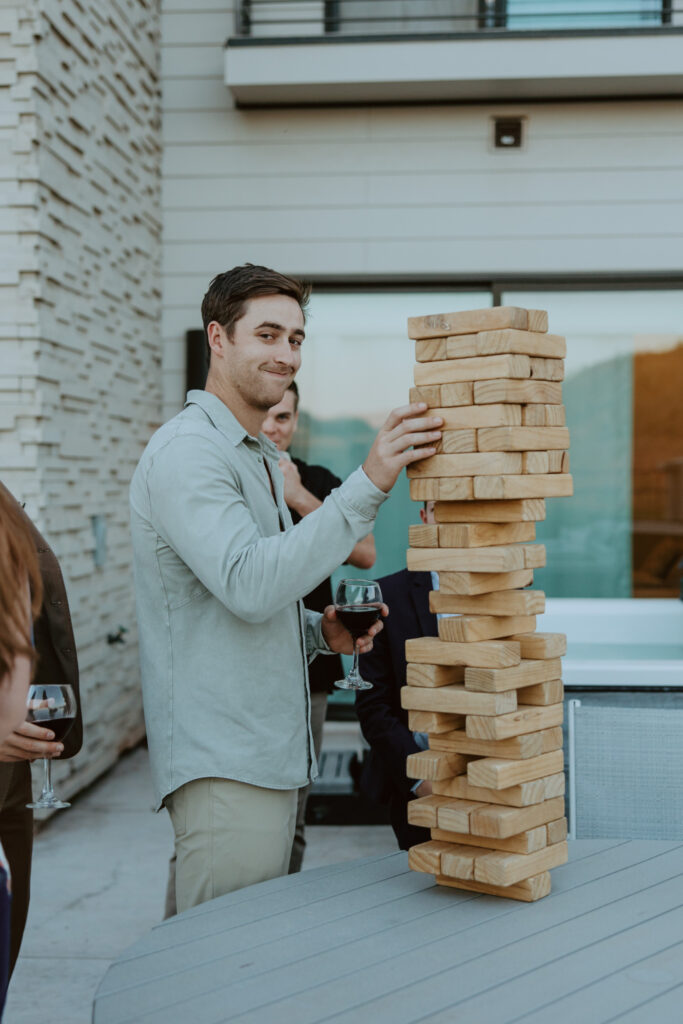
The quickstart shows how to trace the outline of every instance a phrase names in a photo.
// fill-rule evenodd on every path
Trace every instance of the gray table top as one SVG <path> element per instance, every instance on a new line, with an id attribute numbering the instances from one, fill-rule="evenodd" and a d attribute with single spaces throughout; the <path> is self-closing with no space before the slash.
<path id="1" fill-rule="evenodd" d="M 421 1020 L 441 1024 L 571 1024 L 677 1022 L 683 1021 L 683 844 L 677 842 L 581 840 L 570 843 L 570 863 L 552 871 L 553 892 L 537 903 L 527 904 L 436 886 L 432 877 L 408 870 L 406 853 L 338 864 L 263 883 L 206 903 L 159 925 L 109 967 L 95 998 L 93 1024 L 218 1024 L 225 1021 L 256 1024 L 307 1024 L 334 1019 L 335 1024 L 407 1024 Z"/>

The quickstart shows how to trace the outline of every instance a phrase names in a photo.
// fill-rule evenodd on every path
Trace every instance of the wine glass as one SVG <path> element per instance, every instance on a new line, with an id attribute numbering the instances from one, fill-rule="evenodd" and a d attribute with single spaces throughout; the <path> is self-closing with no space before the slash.
<path id="1" fill-rule="evenodd" d="M 352 635 L 354 646 L 353 668 L 344 679 L 336 682 L 335 686 L 342 689 L 357 690 L 372 689 L 372 684 L 362 679 L 359 672 L 358 663 L 359 654 L 357 642 L 378 619 L 381 613 L 382 601 L 381 589 L 376 582 L 362 579 L 342 579 L 338 585 L 335 596 L 335 608 L 337 617 Z"/>
<path id="2" fill-rule="evenodd" d="M 71 685 L 51 685 L 35 684 L 30 686 L 28 696 L 28 709 L 27 720 L 37 725 L 51 730 L 55 736 L 55 741 L 62 742 L 74 723 L 76 714 L 76 701 Z M 70 803 L 57 799 L 52 787 L 50 758 L 43 758 L 43 786 L 41 794 L 37 801 L 26 806 L 35 809 L 58 809 L 71 807 Z"/>

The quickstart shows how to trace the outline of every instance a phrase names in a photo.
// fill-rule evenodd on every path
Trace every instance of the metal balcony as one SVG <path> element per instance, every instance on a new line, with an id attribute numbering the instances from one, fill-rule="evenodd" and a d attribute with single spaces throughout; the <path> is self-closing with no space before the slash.
<path id="1" fill-rule="evenodd" d="M 683 95 L 683 0 L 407 0 L 242 0 L 237 4 L 235 33 L 227 42 L 225 80 L 239 106 L 265 105 L 374 103 Z"/>

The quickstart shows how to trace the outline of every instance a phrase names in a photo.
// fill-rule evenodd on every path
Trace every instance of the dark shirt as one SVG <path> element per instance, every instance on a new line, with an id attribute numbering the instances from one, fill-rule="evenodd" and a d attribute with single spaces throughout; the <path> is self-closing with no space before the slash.
<path id="1" fill-rule="evenodd" d="M 333 692 L 335 682 L 344 677 L 340 655 L 319 655 L 309 665 L 309 678 L 311 692 Z M 298 470 L 303 486 L 319 500 L 323 501 L 333 490 L 341 485 L 342 481 L 323 466 L 309 465 L 297 458 L 292 459 Z M 331 583 L 329 578 L 324 580 L 310 593 L 303 598 L 305 608 L 322 613 L 327 606 L 333 603 Z M 303 518 L 291 508 L 292 521 L 296 524 Z"/>

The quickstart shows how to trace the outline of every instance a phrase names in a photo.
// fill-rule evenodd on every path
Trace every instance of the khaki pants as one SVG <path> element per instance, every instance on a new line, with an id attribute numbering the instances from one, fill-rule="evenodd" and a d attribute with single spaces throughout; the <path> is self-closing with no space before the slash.
<path id="1" fill-rule="evenodd" d="M 292 846 L 296 818 L 297 790 L 274 790 L 253 786 L 233 780 L 206 778 L 192 781 L 180 787 L 165 800 L 175 832 L 177 910 L 181 912 L 202 902 L 249 885 L 286 874 Z"/>

